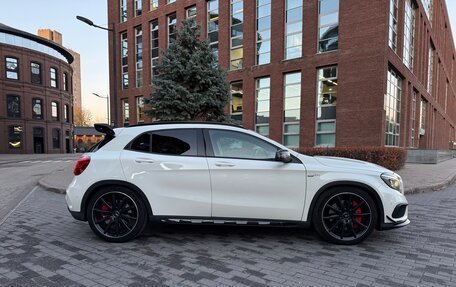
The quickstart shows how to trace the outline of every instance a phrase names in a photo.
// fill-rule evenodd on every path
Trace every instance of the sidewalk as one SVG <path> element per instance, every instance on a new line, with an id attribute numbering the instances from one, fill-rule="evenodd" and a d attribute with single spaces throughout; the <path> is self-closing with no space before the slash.
<path id="1" fill-rule="evenodd" d="M 406 164 L 404 168 L 397 172 L 403 179 L 406 194 L 411 194 L 442 189 L 456 181 L 456 158 L 436 164 Z M 74 162 L 71 162 L 66 168 L 43 178 L 38 182 L 41 186 L 49 190 L 60 193 L 64 193 L 67 187 L 73 178 L 73 174 Z"/>

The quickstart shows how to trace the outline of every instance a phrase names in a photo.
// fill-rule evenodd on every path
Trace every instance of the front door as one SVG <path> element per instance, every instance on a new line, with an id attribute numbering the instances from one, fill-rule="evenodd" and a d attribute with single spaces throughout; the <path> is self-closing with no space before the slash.
<path id="1" fill-rule="evenodd" d="M 258 137 L 243 132 L 213 129 L 205 131 L 205 138 L 208 143 L 208 161 L 211 177 L 213 203 L 212 208 L 212 216 L 226 218 L 261 219 L 292 220 L 301 220 L 304 205 L 306 186 L 306 171 L 304 165 L 299 162 L 285 163 L 274 160 L 278 147 Z"/>
<path id="2" fill-rule="evenodd" d="M 137 137 L 121 154 L 121 160 L 125 175 L 129 180 L 143 191 L 150 202 L 153 214 L 159 216 L 176 216 L 210 217 L 211 213 L 211 192 L 209 172 L 207 162 L 203 152 L 204 147 L 201 130 L 192 129 L 164 130 L 147 132 Z"/>

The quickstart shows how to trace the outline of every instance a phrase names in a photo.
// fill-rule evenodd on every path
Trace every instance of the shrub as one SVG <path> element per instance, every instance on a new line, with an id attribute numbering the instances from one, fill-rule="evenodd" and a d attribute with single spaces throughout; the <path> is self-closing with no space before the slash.
<path id="1" fill-rule="evenodd" d="M 340 157 L 361 160 L 377 164 L 391 170 L 399 170 L 404 166 L 406 158 L 406 150 L 402 148 L 384 147 L 338 147 L 334 148 L 304 148 L 299 150 L 300 153 L 311 156 L 315 155 Z"/>

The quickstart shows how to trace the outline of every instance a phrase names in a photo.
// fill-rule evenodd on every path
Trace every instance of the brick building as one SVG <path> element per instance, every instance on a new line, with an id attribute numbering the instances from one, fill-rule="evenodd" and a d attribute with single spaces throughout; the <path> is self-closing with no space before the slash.
<path id="1" fill-rule="evenodd" d="M 202 27 L 203 38 L 207 37 L 220 65 L 229 71 L 228 80 L 231 86 L 232 100 L 228 109 L 232 116 L 242 120 L 243 126 L 268 136 L 291 147 L 334 146 L 397 146 L 421 149 L 449 149 L 455 140 L 456 110 L 455 85 L 455 51 L 445 0 L 392 0 L 388 1 L 290 0 L 108 0 L 108 23 L 113 23 L 117 41 L 117 87 L 111 79 L 110 88 L 118 90 L 117 114 L 120 125 L 144 121 L 142 97 L 148 97 L 152 91 L 151 80 L 161 50 L 165 50 L 180 21 L 193 16 Z M 110 52 L 112 56 L 112 34 L 110 32 Z M 113 75 L 113 63 L 110 61 L 110 74 Z"/>
<path id="2" fill-rule="evenodd" d="M 59 153 L 72 152 L 71 130 L 72 126 L 72 96 L 71 83 L 73 70 L 70 65 L 74 59 L 68 50 L 55 43 L 32 34 L 4 25 L 0 23 L 0 153 Z"/>

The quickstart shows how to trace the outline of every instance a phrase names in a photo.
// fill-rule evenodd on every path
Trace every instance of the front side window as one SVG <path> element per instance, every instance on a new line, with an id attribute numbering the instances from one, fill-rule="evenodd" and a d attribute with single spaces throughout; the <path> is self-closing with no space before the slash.
<path id="1" fill-rule="evenodd" d="M 168 47 L 170 43 L 176 39 L 177 27 L 176 29 L 177 22 L 176 13 L 174 13 L 169 16 L 168 17 Z"/>
<path id="2" fill-rule="evenodd" d="M 38 98 L 34 98 L 33 100 L 32 98 L 32 118 L 35 119 L 43 119 L 43 103 L 42 99 Z"/>
<path id="3" fill-rule="evenodd" d="M 336 111 L 337 97 L 338 83 L 337 66 L 333 66 L 327 67 L 318 70 L 317 103 L 316 130 L 316 146 L 334 147 L 336 143 Z"/>
<path id="4" fill-rule="evenodd" d="M 155 131 L 143 134 L 136 138 L 130 145 L 130 149 L 135 151 L 152 153 L 166 155 L 193 156 L 198 156 L 197 134 L 197 130 L 191 129 L 177 129 L 175 130 L 169 130 Z"/>
<path id="5" fill-rule="evenodd" d="M 302 37 L 303 17 L 303 13 L 302 0 L 286 0 L 285 30 L 285 60 L 291 59 L 298 58 L 302 56 Z"/>
<path id="6" fill-rule="evenodd" d="M 248 159 L 255 160 L 274 160 L 278 148 L 275 146 L 251 135 L 246 134 L 234 131 L 222 130 L 209 130 L 208 133 L 211 143 L 212 150 L 215 157 Z"/>
<path id="7" fill-rule="evenodd" d="M 270 104 L 270 77 L 266 77 L 264 78 L 256 79 L 255 110 L 255 131 L 260 134 L 264 136 L 269 136 L 269 126 Z"/>
<path id="8" fill-rule="evenodd" d="M 388 71 L 387 86 L 387 90 L 385 95 L 384 108 L 386 112 L 385 135 L 385 146 L 399 146 L 400 132 L 400 122 L 401 100 L 402 84 L 402 80 L 398 74 L 390 68 Z"/>
<path id="9" fill-rule="evenodd" d="M 158 71 L 157 69 L 159 57 L 159 27 L 158 20 L 155 20 L 150 23 L 151 35 L 151 78 L 152 78 L 158 75 Z"/>
<path id="10" fill-rule="evenodd" d="M 338 49 L 339 23 L 339 0 L 319 0 L 319 27 L 318 36 L 319 34 L 318 51 L 321 52 L 325 52 L 334 50 Z"/>
<path id="11" fill-rule="evenodd" d="M 122 99 L 122 110 L 123 120 L 124 126 L 127 126 L 129 123 L 129 104 L 128 99 Z"/>
<path id="12" fill-rule="evenodd" d="M 20 118 L 21 116 L 21 108 L 20 97 L 18 96 L 12 95 L 8 95 L 7 98 L 7 117 L 14 118 Z"/>
<path id="13" fill-rule="evenodd" d="M 259 65 L 266 64 L 270 63 L 271 33 L 271 0 L 256 0 L 256 60 L 256 64 Z"/>
<path id="14" fill-rule="evenodd" d="M 59 106 L 58 102 L 54 101 L 52 101 L 51 104 L 51 116 L 52 120 L 59 120 Z"/>
<path id="15" fill-rule="evenodd" d="M 50 68 L 50 86 L 54 88 L 57 88 L 57 69 L 55 68 Z"/>
<path id="16" fill-rule="evenodd" d="M 18 80 L 19 78 L 19 70 L 18 59 L 16 58 L 11 57 L 7 57 L 5 58 L 5 62 L 6 78 L 9 79 Z"/>
<path id="17" fill-rule="evenodd" d="M 301 90 L 301 72 L 297 72 L 295 73 L 288 73 L 284 75 L 284 99 L 283 140 L 283 144 L 288 147 L 292 147 L 295 148 L 299 147 L 300 122 Z"/>
<path id="18" fill-rule="evenodd" d="M 21 126 L 9 126 L 8 129 L 8 147 L 11 149 L 21 149 L 22 147 L 22 141 L 23 127 Z"/>
<path id="19" fill-rule="evenodd" d="M 243 0 L 231 0 L 231 20 L 230 25 L 231 35 L 230 48 L 231 46 L 230 57 L 230 70 L 242 69 L 243 65 Z"/>
<path id="20" fill-rule="evenodd" d="M 144 121 L 144 97 L 141 96 L 136 98 L 136 108 L 137 122 L 139 123 L 143 123 Z"/>
<path id="21" fill-rule="evenodd" d="M 143 80 L 142 73 L 143 65 L 142 54 L 143 56 L 142 49 L 142 27 L 140 26 L 135 28 L 135 56 L 136 64 L 135 69 L 136 67 L 136 87 L 141 87 L 142 85 Z"/>
<path id="22" fill-rule="evenodd" d="M 128 89 L 128 41 L 127 34 L 126 32 L 121 34 L 121 57 L 122 77 L 122 89 Z"/>
<path id="23" fill-rule="evenodd" d="M 52 138 L 53 148 L 55 149 L 59 149 L 60 147 L 60 130 L 58 129 L 53 129 L 52 132 Z"/>
<path id="24" fill-rule="evenodd" d="M 32 62 L 30 63 L 31 79 L 31 83 L 34 84 L 42 84 L 41 69 L 41 65 L 37 63 Z"/>

